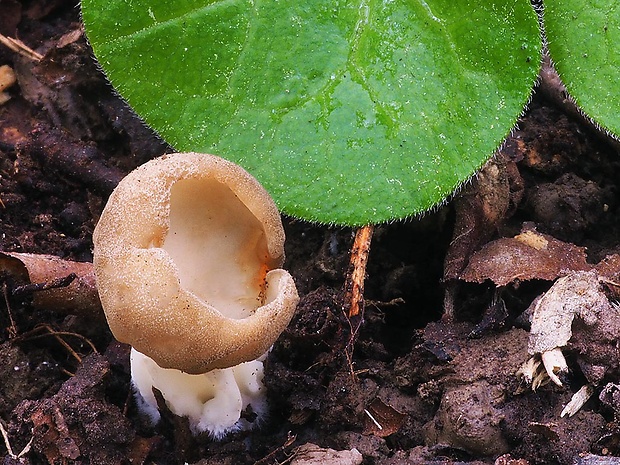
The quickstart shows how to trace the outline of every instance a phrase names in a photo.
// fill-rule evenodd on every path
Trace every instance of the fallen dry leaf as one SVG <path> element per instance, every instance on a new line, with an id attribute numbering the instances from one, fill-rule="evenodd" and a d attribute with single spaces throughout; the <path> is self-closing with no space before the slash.
<path id="1" fill-rule="evenodd" d="M 401 427 L 406 419 L 406 415 L 398 411 L 377 397 L 370 404 L 365 411 L 367 418 L 365 422 L 364 433 L 368 434 L 372 434 L 379 437 L 386 437 L 398 431 Z"/>
<path id="2" fill-rule="evenodd" d="M 617 364 L 609 362 L 617 359 L 617 347 L 620 336 L 620 307 L 611 303 L 602 285 L 610 282 L 594 270 L 575 272 L 558 279 L 548 291 L 534 301 L 530 307 L 532 316 L 528 348 L 529 354 L 535 356 L 522 366 L 520 373 L 534 390 L 545 382 L 545 374 L 540 375 L 540 362 L 544 365 L 547 376 L 560 387 L 563 383 L 559 377 L 568 374 L 569 368 L 563 354 L 563 350 L 571 350 L 578 354 L 578 361 L 581 371 L 590 384 L 597 385 L 602 381 L 610 367 Z M 574 406 L 564 410 L 563 415 L 575 410 Z"/>
<path id="3" fill-rule="evenodd" d="M 572 328 L 573 320 L 576 316 L 588 326 L 594 325 L 603 316 L 615 312 L 605 294 L 601 289 L 598 273 L 591 271 L 581 271 L 558 279 L 547 293 L 535 302 L 532 318 L 528 350 L 531 355 L 566 346 L 572 335 Z"/>
<path id="4" fill-rule="evenodd" d="M 103 321 L 104 317 L 97 291 L 92 263 L 68 261 L 52 255 L 0 252 L 0 282 L 7 282 L 9 291 L 23 290 L 22 294 L 32 293 L 34 307 L 40 309 L 44 308 L 64 313 L 89 316 Z M 54 283 L 58 283 L 72 275 L 76 276 L 66 285 L 55 286 Z"/>
<path id="5" fill-rule="evenodd" d="M 539 233 L 534 228 L 525 228 L 520 234 L 512 238 L 500 238 L 485 245 L 480 250 L 473 254 L 467 266 L 459 278 L 465 281 L 479 283 L 490 280 L 498 286 L 504 286 L 515 282 L 536 279 L 551 281 L 575 271 L 589 271 L 592 267 L 586 261 L 586 255 L 585 248 L 557 240 L 551 236 Z"/>

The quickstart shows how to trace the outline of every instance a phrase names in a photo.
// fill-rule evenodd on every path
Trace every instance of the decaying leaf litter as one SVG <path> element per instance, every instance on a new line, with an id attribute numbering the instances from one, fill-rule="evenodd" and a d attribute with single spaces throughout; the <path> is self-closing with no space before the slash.
<path id="1" fill-rule="evenodd" d="M 450 204 L 420 219 L 376 228 L 367 269 L 365 319 L 349 357 L 345 357 L 351 327 L 343 307 L 343 290 L 353 230 L 319 227 L 287 218 L 287 265 L 297 281 L 302 300 L 292 323 L 273 349 L 266 367 L 272 414 L 264 428 L 219 442 L 190 436 L 186 422 L 167 414 L 159 428 L 152 428 L 137 414 L 129 384 L 126 347 L 114 342 L 105 324 L 75 311 L 63 313 L 56 304 L 37 305 L 38 292 L 13 293 L 15 274 L 3 274 L 0 417 L 5 432 L 6 462 L 53 463 L 308 463 L 311 455 L 351 463 L 403 464 L 408 463 L 607 463 L 619 454 L 618 312 L 614 304 L 618 290 L 618 148 L 554 103 L 558 94 L 538 92 L 517 130 L 494 162 Z M 132 168 L 170 149 L 150 133 L 112 93 L 90 60 L 74 5 L 62 1 L 22 3 L 0 2 L 1 34 L 18 39 L 41 55 L 40 59 L 1 47 L 0 62 L 15 71 L 17 82 L 4 90 L 11 98 L 0 107 L 0 249 L 7 253 L 51 254 L 68 260 L 91 261 L 91 232 L 111 188 Z M 542 355 L 532 342 L 537 312 L 546 298 L 555 302 L 570 297 L 578 300 L 561 319 L 565 337 L 560 348 L 569 371 L 551 369 L 563 385 L 548 381 L 538 364 L 535 391 L 522 374 L 527 360 L 542 361 Z M 512 263 L 527 252 L 523 270 L 481 269 L 493 259 L 476 260 L 489 249 Z M 563 280 L 587 276 L 589 302 L 558 292 Z M 591 386 L 592 397 L 571 416 L 560 414 L 582 386 Z M 549 251 L 560 246 L 562 259 Z M 452 310 L 442 319 L 443 306 Z"/>

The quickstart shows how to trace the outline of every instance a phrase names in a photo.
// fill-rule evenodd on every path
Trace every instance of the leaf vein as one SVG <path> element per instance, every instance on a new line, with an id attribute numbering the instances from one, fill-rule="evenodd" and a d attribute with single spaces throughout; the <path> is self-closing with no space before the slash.
<path id="1" fill-rule="evenodd" d="M 146 34 L 172 24 L 180 23 L 187 19 L 195 16 L 199 16 L 209 11 L 226 4 L 234 4 L 240 0 L 220 0 L 208 4 L 208 5 L 190 10 L 183 14 L 163 21 L 158 21 L 151 25 L 127 34 L 115 36 L 112 40 L 101 42 L 107 45 L 118 43 L 129 39 L 136 38 L 146 35 Z"/>

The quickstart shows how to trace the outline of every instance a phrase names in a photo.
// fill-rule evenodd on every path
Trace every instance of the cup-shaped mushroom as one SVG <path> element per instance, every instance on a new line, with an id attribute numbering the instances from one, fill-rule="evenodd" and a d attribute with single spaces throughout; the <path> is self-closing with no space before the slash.
<path id="1" fill-rule="evenodd" d="M 153 359 L 161 368 L 172 368 L 194 374 L 204 373 L 212 369 L 229 367 L 258 358 L 266 352 L 289 323 L 298 301 L 297 291 L 290 273 L 280 269 L 284 258 L 284 233 L 279 213 L 270 196 L 255 179 L 239 166 L 215 156 L 195 153 L 165 155 L 146 163 L 125 177 L 111 195 L 94 232 L 94 264 L 98 290 L 113 336 Z"/>

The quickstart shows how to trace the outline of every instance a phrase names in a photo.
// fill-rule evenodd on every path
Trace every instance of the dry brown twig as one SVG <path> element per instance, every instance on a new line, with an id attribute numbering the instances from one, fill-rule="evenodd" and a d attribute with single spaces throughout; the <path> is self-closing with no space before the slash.
<path id="1" fill-rule="evenodd" d="M 6 307 L 9 320 L 9 327 L 7 328 L 8 338 L 13 339 L 17 334 L 17 328 L 14 320 L 12 314 L 11 307 L 8 294 L 8 290 L 6 282 L 2 282 L 2 290 L 4 301 Z"/>
<path id="2" fill-rule="evenodd" d="M 363 316 L 364 304 L 364 284 L 371 241 L 374 229 L 374 225 L 367 225 L 357 229 L 351 252 L 350 263 L 345 286 L 344 306 L 348 309 L 348 316 L 350 319 L 357 316 Z"/>
<path id="3" fill-rule="evenodd" d="M 36 61 L 40 61 L 44 56 L 29 47 L 19 40 L 9 37 L 0 34 L 0 43 L 4 45 L 8 48 L 17 53 L 31 60 Z"/>
<path id="4" fill-rule="evenodd" d="M 357 229 L 351 251 L 351 255 L 345 283 L 343 303 L 343 309 L 350 327 L 350 336 L 345 349 L 345 354 L 347 358 L 352 375 L 355 377 L 355 371 L 353 366 L 352 357 L 353 347 L 360 328 L 363 322 L 365 303 L 364 298 L 364 283 L 366 275 L 366 270 L 372 237 L 374 230 L 374 225 L 367 225 Z"/>

